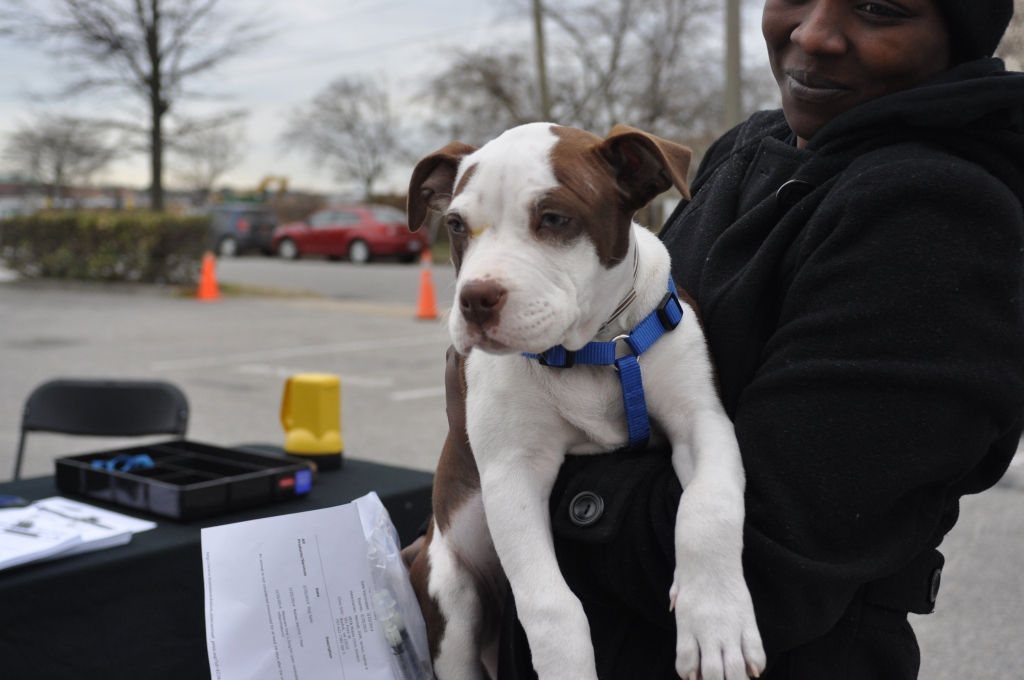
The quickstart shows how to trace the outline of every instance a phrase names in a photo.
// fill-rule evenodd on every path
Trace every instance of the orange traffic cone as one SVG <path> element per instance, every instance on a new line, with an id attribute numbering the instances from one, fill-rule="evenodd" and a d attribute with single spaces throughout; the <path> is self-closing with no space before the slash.
<path id="1" fill-rule="evenodd" d="M 218 286 L 216 279 L 214 257 L 212 253 L 207 252 L 204 256 L 200 275 L 200 279 L 197 292 L 197 299 L 201 301 L 214 301 L 218 300 L 220 296 Z"/>
<path id="2" fill-rule="evenodd" d="M 430 266 L 424 266 L 421 272 L 421 276 L 417 316 L 416 318 L 422 320 L 432 320 L 437 319 L 438 315 L 435 293 L 432 281 L 432 274 Z"/>

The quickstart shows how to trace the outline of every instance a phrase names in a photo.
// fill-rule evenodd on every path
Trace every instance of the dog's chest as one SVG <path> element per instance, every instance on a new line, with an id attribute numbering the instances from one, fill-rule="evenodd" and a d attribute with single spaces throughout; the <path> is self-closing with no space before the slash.
<path id="1" fill-rule="evenodd" d="M 565 452 L 576 454 L 608 452 L 625 446 L 628 442 L 622 387 L 614 367 L 579 365 L 565 369 L 546 367 L 524 357 L 512 356 L 500 357 L 474 352 L 467 366 L 467 377 L 488 381 L 487 385 L 470 385 L 469 398 L 481 400 L 487 409 L 499 408 L 510 415 L 514 412 L 528 414 L 527 419 L 511 419 L 501 425 L 510 429 L 557 427 L 562 436 L 567 436 Z M 477 443 L 471 441 L 476 451 Z"/>
<path id="2" fill-rule="evenodd" d="M 564 420 L 581 432 L 581 440 L 572 444 L 568 453 L 586 453 L 613 450 L 629 442 L 622 395 L 622 389 L 616 370 L 609 366 L 577 366 L 567 369 L 556 369 L 538 366 L 533 372 L 553 406 Z"/>

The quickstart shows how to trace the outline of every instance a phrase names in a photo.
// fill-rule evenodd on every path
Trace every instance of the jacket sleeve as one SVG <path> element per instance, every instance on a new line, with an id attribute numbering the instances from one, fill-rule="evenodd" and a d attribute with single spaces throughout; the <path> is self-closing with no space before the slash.
<path id="1" fill-rule="evenodd" d="M 1024 239 L 1020 204 L 1007 188 L 978 167 L 957 160 L 915 160 L 881 165 L 857 174 L 830 193 L 794 248 L 778 324 L 764 351 L 759 370 L 739 398 L 734 421 L 747 475 L 745 567 L 765 645 L 771 651 L 787 650 L 828 632 L 846 609 L 859 586 L 899 571 L 922 551 L 937 544 L 948 529 L 942 517 L 963 493 L 987 488 L 1001 476 L 1015 450 L 1024 412 L 1024 327 L 1021 298 Z"/>

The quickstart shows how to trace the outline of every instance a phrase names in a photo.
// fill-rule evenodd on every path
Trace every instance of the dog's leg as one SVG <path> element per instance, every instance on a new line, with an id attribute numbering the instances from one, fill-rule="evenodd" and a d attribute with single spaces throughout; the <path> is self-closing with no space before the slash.
<path id="1" fill-rule="evenodd" d="M 703 410 L 692 415 L 691 460 L 673 455 L 674 468 L 692 471 L 692 476 L 681 498 L 676 521 L 676 568 L 669 598 L 675 609 L 677 628 L 677 670 L 682 678 L 701 676 L 707 680 L 740 680 L 747 675 L 757 676 L 764 670 L 765 658 L 750 596 L 743 576 L 742 556 L 744 506 L 744 479 L 740 455 L 732 424 L 723 411 Z"/>
<path id="2" fill-rule="evenodd" d="M 556 560 L 549 511 L 549 497 L 566 451 L 582 434 L 561 417 L 550 402 L 550 396 L 536 381 L 522 380 L 518 373 L 526 364 L 474 352 L 465 366 L 469 388 L 466 399 L 467 433 L 474 452 L 489 530 L 504 572 L 516 598 L 517 611 L 529 643 L 534 667 L 541 680 L 596 680 L 596 667 L 588 620 L 582 606 L 564 580 Z"/>
<path id="3" fill-rule="evenodd" d="M 499 629 L 503 582 L 496 556 L 487 534 L 481 504 L 478 497 L 470 503 L 477 508 L 464 508 L 451 527 L 448 535 L 436 530 L 428 552 L 430 571 L 428 591 L 444 621 L 444 628 L 437 642 L 433 660 L 435 675 L 440 680 L 484 679 L 487 673 L 482 653 L 485 648 L 494 646 Z M 466 510 L 482 510 L 470 519 Z"/>
<path id="4" fill-rule="evenodd" d="M 431 522 L 425 541 L 410 570 L 410 576 L 426 622 L 431 656 L 435 674 L 439 680 L 482 680 L 489 675 L 493 680 L 496 676 L 496 660 L 491 652 L 496 649 L 506 582 L 488 531 L 479 488 L 475 488 L 468 497 L 459 499 L 458 509 L 436 512 Z"/>
<path id="5" fill-rule="evenodd" d="M 481 504 L 478 496 L 461 509 L 447 536 L 432 520 L 425 544 L 413 564 L 410 574 L 427 626 L 432 662 L 437 680 L 482 680 L 496 677 L 496 660 L 490 652 L 496 649 L 505 582 L 487 532 Z"/>
<path id="6" fill-rule="evenodd" d="M 489 533 L 481 498 L 480 481 L 475 458 L 466 435 L 464 358 L 450 348 L 447 354 L 445 381 L 450 432 L 442 450 L 433 486 L 433 517 L 425 540 L 410 571 L 412 582 L 425 618 L 435 674 L 440 680 L 483 679 L 486 668 L 492 679 L 496 678 L 496 651 L 504 595 L 507 585 Z"/>
<path id="7" fill-rule="evenodd" d="M 518 613 L 529 642 L 534 666 L 541 680 L 596 680 L 596 669 L 588 622 L 581 603 L 565 583 L 556 561 L 548 509 L 548 499 L 562 459 L 562 454 L 531 456 L 521 451 L 496 453 L 487 467 L 481 466 L 481 481 L 488 523 L 503 567 L 515 595 Z"/>
<path id="8" fill-rule="evenodd" d="M 652 394 L 673 394 L 664 390 L 666 382 L 683 391 L 687 399 L 650 399 L 651 413 L 662 426 L 673 446 L 672 462 L 684 488 L 677 514 L 675 535 L 676 567 L 668 604 L 674 607 L 677 626 L 677 672 L 684 680 L 701 677 L 705 680 L 741 680 L 748 675 L 757 676 L 764 670 L 765 658 L 750 596 L 743 576 L 742 561 L 745 483 L 741 457 L 732 424 L 718 400 L 714 387 L 710 361 L 675 362 L 666 372 L 652 371 Z M 687 348 L 690 357 L 706 355 L 702 337 L 691 314 L 690 338 L 700 337 L 700 344 Z"/>

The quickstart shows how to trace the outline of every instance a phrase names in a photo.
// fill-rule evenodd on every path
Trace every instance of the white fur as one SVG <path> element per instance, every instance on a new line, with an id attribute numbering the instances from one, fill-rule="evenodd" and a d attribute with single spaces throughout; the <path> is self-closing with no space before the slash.
<path id="1" fill-rule="evenodd" d="M 433 536 L 427 551 L 430 569 L 428 593 L 437 603 L 447 623 L 433 670 L 439 678 L 464 678 L 468 680 L 484 680 L 483 662 L 492 678 L 496 677 L 496 648 L 499 622 L 493 619 L 500 609 L 505 587 L 504 576 L 488 531 L 482 501 L 478 493 L 454 514 L 447 535 L 435 523 Z M 491 651 L 481 659 L 481 650 Z"/>
<path id="2" fill-rule="evenodd" d="M 461 161 L 456 186 L 468 168 L 477 166 L 463 191 L 452 200 L 447 212 L 460 214 L 480 234 L 473 236 L 465 253 L 456 286 L 456 300 L 467 282 L 489 280 L 507 289 L 509 299 L 501 311 L 501 324 L 485 338 L 458 313 L 450 315 L 449 326 L 455 348 L 464 355 L 475 345 L 492 352 L 540 352 L 560 343 L 575 350 L 593 339 L 597 330 L 628 290 L 631 280 L 622 276 L 622 266 L 608 270 L 601 266 L 592 244 L 584 238 L 567 247 L 554 247 L 535 238 L 529 229 L 530 209 L 541 195 L 557 186 L 548 156 L 558 140 L 549 123 L 534 123 L 510 130 Z"/>
<path id="3" fill-rule="evenodd" d="M 550 369 L 519 355 L 521 351 L 540 352 L 560 343 L 575 350 L 590 341 L 632 284 L 632 249 L 639 249 L 638 300 L 598 339 L 607 340 L 633 328 L 663 298 L 669 271 L 669 253 L 652 233 L 633 225 L 629 255 L 618 266 L 603 268 L 592 243 L 585 238 L 563 247 L 536 240 L 529 228 L 530 208 L 555 182 L 548 154 L 558 139 L 545 123 L 514 128 L 461 162 L 459 178 L 472 164 L 477 166 L 469 182 L 449 206 L 477 230 L 464 254 L 455 297 L 469 281 L 491 280 L 509 291 L 499 323 L 484 334 L 454 311 L 449 325 L 456 349 L 466 354 L 467 430 L 479 471 L 487 528 L 516 599 L 519 616 L 529 640 L 535 667 L 541 680 L 596 680 L 596 670 L 587 620 L 580 603 L 562 579 L 554 553 L 548 509 L 550 491 L 566 453 L 607 453 L 628 442 L 620 382 L 612 367 L 579 366 L 566 370 Z M 639 358 L 654 434 L 671 443 L 673 467 L 685 488 L 676 520 L 676 574 L 664 606 L 674 599 L 677 625 L 677 671 L 682 678 L 738 680 L 763 669 L 765 660 L 741 566 L 744 479 L 740 455 L 732 426 L 716 394 L 708 350 L 694 311 L 686 305 L 682 322 Z M 479 621 L 479 606 L 465 597 L 443 537 L 430 546 L 432 592 L 449 623 L 434 670 L 442 680 L 477 677 L 465 671 L 467 650 L 474 643 L 469 633 Z"/>

